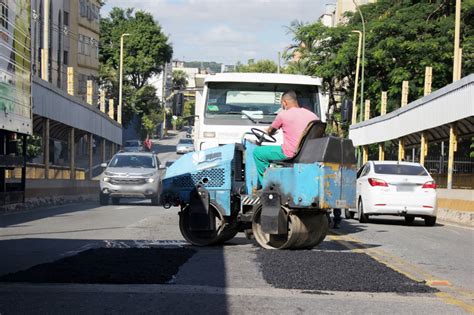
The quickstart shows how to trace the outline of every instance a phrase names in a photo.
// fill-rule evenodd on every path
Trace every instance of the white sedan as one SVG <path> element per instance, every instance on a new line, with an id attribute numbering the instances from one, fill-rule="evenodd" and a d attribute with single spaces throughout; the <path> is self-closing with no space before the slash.
<path id="1" fill-rule="evenodd" d="M 357 186 L 356 191 L 357 201 L 357 210 L 359 221 L 363 223 L 367 222 L 370 215 L 391 215 L 404 216 L 405 222 L 409 224 L 413 222 L 416 216 L 424 218 L 425 225 L 430 226 L 434 226 L 436 222 L 437 206 L 436 187 L 436 183 L 423 166 L 418 163 L 391 161 L 369 161 L 357 172 Z M 345 215 L 354 218 L 354 212 L 347 211 Z"/>

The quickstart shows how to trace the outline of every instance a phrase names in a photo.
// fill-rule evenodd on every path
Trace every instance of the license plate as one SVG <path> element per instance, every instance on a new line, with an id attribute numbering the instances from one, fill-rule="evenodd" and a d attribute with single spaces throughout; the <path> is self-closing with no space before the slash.
<path id="1" fill-rule="evenodd" d="M 397 186 L 397 192 L 412 192 L 414 191 L 414 187 L 412 186 L 404 185 L 401 185 Z"/>

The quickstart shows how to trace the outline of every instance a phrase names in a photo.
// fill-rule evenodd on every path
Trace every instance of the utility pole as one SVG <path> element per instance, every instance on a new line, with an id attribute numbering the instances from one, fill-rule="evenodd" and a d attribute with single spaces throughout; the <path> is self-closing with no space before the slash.
<path id="1" fill-rule="evenodd" d="M 43 21 L 43 47 L 41 55 L 41 78 L 44 80 L 49 82 L 49 39 L 50 33 L 49 35 L 50 21 L 50 10 L 49 12 L 50 4 L 50 0 L 44 0 L 43 5 L 43 17 L 41 17 Z"/>
<path id="2" fill-rule="evenodd" d="M 357 30 L 354 30 L 351 32 L 359 34 L 359 39 L 357 55 L 356 69 L 355 78 L 354 88 L 353 101 L 353 106 L 358 106 L 356 105 L 357 97 L 358 84 L 359 74 L 360 60 L 362 41 L 362 32 Z M 352 118 L 352 124 L 358 123 L 357 122 L 357 113 L 356 109 L 357 108 L 353 109 Z"/>
<path id="3" fill-rule="evenodd" d="M 122 98 L 123 78 L 123 48 L 124 36 L 128 36 L 131 34 L 125 33 L 121 35 L 120 42 L 120 59 L 119 64 L 120 62 L 119 69 L 119 102 L 117 110 L 117 120 L 120 124 L 122 123 L 121 119 L 122 107 Z"/>
<path id="4" fill-rule="evenodd" d="M 461 70 L 460 63 L 461 65 L 460 58 L 461 58 L 460 53 L 460 30 L 461 8 L 461 0 L 456 0 L 455 17 L 455 27 L 454 44 L 453 77 L 453 82 L 459 80 L 461 77 Z"/>
<path id="5" fill-rule="evenodd" d="M 167 78 L 166 69 L 166 62 L 163 69 L 163 85 L 162 90 L 163 88 L 162 95 L 163 113 L 162 132 L 162 137 L 164 137 L 166 132 L 166 104 L 167 100 L 166 93 Z"/>
<path id="6" fill-rule="evenodd" d="M 278 52 L 278 58 L 277 71 L 278 75 L 280 72 L 280 66 L 281 54 L 282 53 Z"/>

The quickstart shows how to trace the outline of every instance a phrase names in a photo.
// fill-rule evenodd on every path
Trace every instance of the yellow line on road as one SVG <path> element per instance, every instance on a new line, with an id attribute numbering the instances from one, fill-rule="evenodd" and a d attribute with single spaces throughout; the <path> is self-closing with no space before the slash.
<path id="1" fill-rule="evenodd" d="M 445 292 L 437 292 L 439 293 L 435 293 L 435 295 L 447 304 L 455 305 L 470 313 L 474 314 L 474 306 L 464 302 L 465 301 L 460 300 Z"/>
<path id="2" fill-rule="evenodd" d="M 420 267 L 412 263 L 406 261 L 399 257 L 393 255 L 382 250 L 368 247 L 361 241 L 351 236 L 332 231 L 332 235 L 328 235 L 329 239 L 339 243 L 353 252 L 358 253 L 364 253 L 381 263 L 415 281 L 420 282 L 424 282 L 429 286 L 442 291 L 435 294 L 440 300 L 447 304 L 455 305 L 466 311 L 474 314 L 474 305 L 468 303 L 452 295 L 454 294 L 462 296 L 472 301 L 474 298 L 474 292 L 460 288 L 455 287 L 447 280 L 437 278 Z"/>

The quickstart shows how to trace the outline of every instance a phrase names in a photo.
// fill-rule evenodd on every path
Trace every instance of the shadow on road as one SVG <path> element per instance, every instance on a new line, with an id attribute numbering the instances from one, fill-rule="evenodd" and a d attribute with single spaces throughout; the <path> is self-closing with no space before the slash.
<path id="1" fill-rule="evenodd" d="M 62 205 L 57 207 L 51 207 L 37 208 L 33 210 L 26 211 L 17 213 L 0 214 L 0 228 L 21 224 L 27 222 L 43 219 L 44 218 L 58 216 L 70 213 L 78 212 L 88 210 L 88 211 L 97 209 L 100 207 L 98 202 L 87 202 Z"/>
<path id="2" fill-rule="evenodd" d="M 405 223 L 404 218 L 402 217 L 398 219 L 396 218 L 373 217 L 372 217 L 369 218 L 369 223 L 367 224 L 389 225 L 403 226 L 412 226 L 430 228 L 434 228 L 425 225 L 424 220 L 420 218 L 416 218 L 414 222 L 409 224 Z M 441 227 L 445 225 L 438 223 L 437 223 L 434 225 L 437 227 Z"/>
<path id="3" fill-rule="evenodd" d="M 228 288 L 227 277 L 228 272 L 224 259 L 224 246 L 218 246 L 203 248 L 186 245 L 183 241 L 169 240 L 154 241 L 144 240 L 116 240 L 110 241 L 95 239 L 87 240 L 40 238 L 24 239 L 0 240 L 0 251 L 2 255 L 0 262 L 0 284 L 16 282 L 29 283 L 96 284 L 159 284 L 170 286 L 170 292 L 164 289 L 163 293 L 150 294 L 147 299 L 161 300 L 150 313 L 176 314 L 211 313 L 226 314 L 230 313 L 226 294 L 205 294 L 198 290 L 186 294 L 182 292 L 174 293 L 178 289 L 172 289 L 175 285 Z M 28 308 L 38 310 L 48 304 L 46 311 L 53 312 L 59 309 L 81 309 L 86 313 L 108 313 L 112 304 L 104 304 L 104 293 L 97 292 L 88 299 L 88 304 L 79 298 L 64 298 L 57 292 L 43 293 L 38 290 L 34 290 L 20 297 L 14 294 L 10 298 L 14 298 L 15 303 L 7 303 L 2 310 L 8 313 L 22 313 L 23 305 L 28 304 Z M 142 312 L 147 306 L 130 301 L 122 304 L 120 299 L 113 303 L 128 308 L 130 313 Z M 237 237 L 229 246 L 237 246 L 243 241 Z M 8 298 L 0 296 L 0 305 Z M 43 294 L 43 299 L 33 299 L 39 294 Z M 118 296 L 115 292 L 109 293 L 113 296 Z M 54 305 L 48 303 L 54 300 Z"/>

